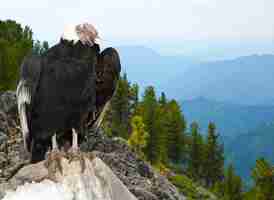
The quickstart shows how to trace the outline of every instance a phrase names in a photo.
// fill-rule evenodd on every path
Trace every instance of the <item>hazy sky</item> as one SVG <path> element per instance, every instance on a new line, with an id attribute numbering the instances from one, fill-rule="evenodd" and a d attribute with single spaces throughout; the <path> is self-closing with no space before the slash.
<path id="1" fill-rule="evenodd" d="M 101 0 L 94 1 L 90 0 L 27 0 L 23 1 L 19 0 L 6 0 L 1 2 L 0 13 L 0 19 L 5 19 L 9 18 L 17 20 L 22 23 L 30 25 L 35 34 L 35 37 L 41 40 L 57 41 L 65 25 L 66 24 L 77 23 L 85 21 L 89 21 L 97 27 L 102 38 L 118 46 L 120 41 L 128 41 L 138 43 L 138 41 L 161 41 L 165 43 L 179 39 L 182 40 L 244 40 L 273 40 L 274 34 L 274 0 L 112 0 L 105 1 Z"/>

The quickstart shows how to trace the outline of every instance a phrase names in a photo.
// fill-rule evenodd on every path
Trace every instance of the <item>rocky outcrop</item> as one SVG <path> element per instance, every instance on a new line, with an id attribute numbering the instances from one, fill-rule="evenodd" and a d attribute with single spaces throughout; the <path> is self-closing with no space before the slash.
<path id="1" fill-rule="evenodd" d="M 55 197 L 56 195 L 60 197 L 59 200 L 65 199 L 69 200 L 138 200 L 117 177 L 107 165 L 105 165 L 103 161 L 92 154 L 83 154 L 79 152 L 84 160 L 85 168 L 83 169 L 81 165 L 81 161 L 76 159 L 69 161 L 65 154 L 57 158 L 61 160 L 43 161 L 39 163 L 26 166 L 18 171 L 14 177 L 4 185 L 9 185 L 17 189 L 13 191 L 9 191 L 3 200 L 18 199 L 22 199 L 21 195 L 26 199 L 37 198 L 36 193 L 39 186 L 39 195 L 43 195 Z M 56 162 L 60 162 L 60 171 L 56 166 Z M 48 195 L 48 190 L 53 191 Z"/>
<path id="2" fill-rule="evenodd" d="M 95 151 L 95 155 L 105 163 L 118 178 L 128 189 L 133 194 L 140 200 L 177 200 L 186 199 L 183 195 L 178 192 L 177 188 L 173 185 L 163 176 L 158 173 L 147 163 L 137 157 L 129 148 L 125 141 L 119 138 L 109 138 L 101 131 L 95 134 L 90 130 L 86 139 L 81 145 L 81 150 L 84 152 L 90 152 Z M 12 189 L 16 188 L 18 184 L 23 184 L 15 181 L 15 183 L 11 182 L 18 172 L 24 166 L 28 166 L 28 162 L 25 158 L 22 149 L 22 139 L 20 130 L 18 125 L 18 121 L 16 112 L 16 100 L 14 92 L 8 92 L 0 95 L 0 197 L 6 189 Z"/>
<path id="3" fill-rule="evenodd" d="M 20 130 L 17 115 L 16 96 L 14 92 L 10 91 L 9 92 L 3 93 L 0 97 L 0 183 L 4 182 L 11 177 L 18 169 L 24 165 L 28 161 L 24 158 L 23 149 L 23 143 Z"/>

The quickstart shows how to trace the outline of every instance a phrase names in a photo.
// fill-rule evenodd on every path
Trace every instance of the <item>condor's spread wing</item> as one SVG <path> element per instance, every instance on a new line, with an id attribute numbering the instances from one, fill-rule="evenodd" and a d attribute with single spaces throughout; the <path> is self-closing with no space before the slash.
<path id="1" fill-rule="evenodd" d="M 41 57 L 32 55 L 30 55 L 25 58 L 21 66 L 20 77 L 19 83 L 18 83 L 16 92 L 17 98 L 18 109 L 20 122 L 22 130 L 24 143 L 24 148 L 29 151 L 30 149 L 29 132 L 30 114 L 32 105 L 36 90 L 37 87 L 39 82 L 41 70 Z"/>
<path id="2" fill-rule="evenodd" d="M 96 122 L 93 126 L 98 127 L 100 124 L 104 115 L 105 111 L 109 105 L 109 101 L 113 95 L 115 91 L 121 68 L 120 60 L 118 52 L 113 48 L 106 48 L 99 56 L 97 65 L 96 66 L 96 98 L 97 118 Z"/>

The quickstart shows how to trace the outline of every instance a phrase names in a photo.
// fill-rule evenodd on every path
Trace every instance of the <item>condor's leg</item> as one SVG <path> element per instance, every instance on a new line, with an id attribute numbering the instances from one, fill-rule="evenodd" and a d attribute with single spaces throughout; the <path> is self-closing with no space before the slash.
<path id="1" fill-rule="evenodd" d="M 72 130 L 72 150 L 74 153 L 78 153 L 79 148 L 78 145 L 78 134 L 74 128 Z"/>
<path id="2" fill-rule="evenodd" d="M 49 175 L 55 176 L 53 175 L 56 173 L 57 169 L 62 173 L 62 171 L 61 160 L 64 155 L 59 151 L 58 146 L 56 134 L 54 134 L 51 139 L 52 146 L 52 150 L 48 153 L 47 158 L 45 164 L 49 171 Z"/>
<path id="3" fill-rule="evenodd" d="M 52 139 L 52 151 L 59 151 L 56 137 L 56 134 L 54 134 L 51 139 Z"/>
<path id="4" fill-rule="evenodd" d="M 70 159 L 69 157 L 70 162 L 74 160 L 79 160 L 80 162 L 81 167 L 82 171 L 82 173 L 85 169 L 85 166 L 84 157 L 80 150 L 79 146 L 78 145 L 78 138 L 79 136 L 77 131 L 73 127 L 72 132 L 72 146 L 70 150 Z"/>

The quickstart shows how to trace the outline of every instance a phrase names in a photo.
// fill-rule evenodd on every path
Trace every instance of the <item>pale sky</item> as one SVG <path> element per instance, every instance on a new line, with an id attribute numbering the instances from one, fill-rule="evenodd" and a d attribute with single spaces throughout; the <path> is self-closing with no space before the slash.
<path id="1" fill-rule="evenodd" d="M 274 36 L 274 0 L 110 0 L 106 1 L 100 0 L 95 1 L 91 0 L 27 0 L 23 1 L 19 0 L 6 0 L 1 2 L 0 13 L 0 19 L 14 19 L 25 25 L 30 25 L 34 32 L 36 38 L 53 42 L 58 40 L 65 25 L 83 22 L 89 22 L 94 24 L 97 28 L 102 38 L 106 41 L 117 44 L 120 40 L 127 41 L 134 41 L 161 40 L 166 42 L 177 39 L 186 40 L 267 40 L 273 40 Z"/>

